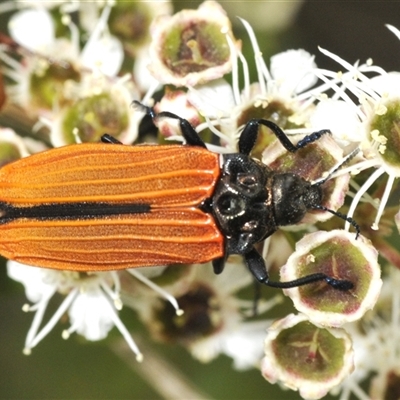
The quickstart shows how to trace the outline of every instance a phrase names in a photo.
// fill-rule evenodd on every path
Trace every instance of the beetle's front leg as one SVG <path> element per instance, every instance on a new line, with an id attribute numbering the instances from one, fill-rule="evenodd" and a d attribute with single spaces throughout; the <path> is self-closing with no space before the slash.
<path id="1" fill-rule="evenodd" d="M 309 144 L 314 142 L 324 135 L 330 133 L 330 131 L 326 129 L 314 132 L 306 136 L 295 145 L 290 140 L 280 127 L 271 121 L 263 119 L 251 119 L 245 126 L 239 139 L 239 151 L 240 153 L 249 155 L 255 144 L 257 139 L 260 125 L 268 127 L 281 143 L 285 149 L 291 152 L 295 152 L 299 149 L 304 147 Z"/>
<path id="2" fill-rule="evenodd" d="M 290 288 L 297 287 L 316 282 L 324 281 L 335 289 L 345 291 L 352 289 L 354 287 L 353 283 L 347 280 L 342 280 L 331 277 L 323 273 L 319 273 L 311 274 L 295 280 L 284 282 L 270 281 L 264 260 L 260 254 L 253 248 L 250 252 L 244 255 L 245 262 L 250 271 L 258 281 L 268 286 L 272 287 L 285 289 Z"/>
<path id="3" fill-rule="evenodd" d="M 167 111 L 160 112 L 159 114 L 156 114 L 152 108 L 144 105 L 137 101 L 133 101 L 133 103 L 140 111 L 144 112 L 148 115 L 153 119 L 161 117 L 176 119 L 179 121 L 179 125 L 183 136 L 185 140 L 188 145 L 201 147 L 206 148 L 205 144 L 189 121 L 183 118 L 182 118 L 175 114 Z"/>
<path id="4" fill-rule="evenodd" d="M 121 142 L 117 139 L 111 135 L 109 134 L 103 134 L 101 137 L 101 142 L 109 144 L 124 144 Z"/>

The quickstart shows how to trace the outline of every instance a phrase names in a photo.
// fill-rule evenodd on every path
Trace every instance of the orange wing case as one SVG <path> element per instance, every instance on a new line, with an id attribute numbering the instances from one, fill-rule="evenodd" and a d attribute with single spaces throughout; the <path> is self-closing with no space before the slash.
<path id="1" fill-rule="evenodd" d="M 23 263 L 36 266 L 77 271 L 97 271 L 180 263 L 203 263 L 224 255 L 223 238 L 211 214 L 203 211 L 198 207 L 206 200 L 211 197 L 220 172 L 218 155 L 200 147 L 144 145 L 133 146 L 93 143 L 75 145 L 54 149 L 19 160 L 0 169 L 0 253 L 7 258 Z M 125 204 L 147 204 L 150 211 L 141 213 L 125 211 L 119 214 L 87 218 L 14 218 L 7 220 L 7 205 L 17 210 L 45 205 L 49 207 L 76 203 L 104 203 L 109 207 Z"/>

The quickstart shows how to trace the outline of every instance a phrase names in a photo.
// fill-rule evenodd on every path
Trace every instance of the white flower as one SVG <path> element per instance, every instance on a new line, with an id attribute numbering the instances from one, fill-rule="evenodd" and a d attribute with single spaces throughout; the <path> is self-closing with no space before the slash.
<path id="1" fill-rule="evenodd" d="M 377 208 L 377 213 L 371 229 L 377 229 L 395 179 L 400 176 L 400 166 L 399 149 L 397 145 L 397 122 L 399 111 L 400 98 L 398 91 L 400 81 L 398 73 L 386 73 L 381 68 L 373 66 L 370 62 L 354 66 L 337 56 L 323 49 L 319 49 L 326 55 L 330 57 L 346 69 L 346 72 L 335 73 L 328 71 L 317 71 L 319 77 L 324 80 L 326 88 L 335 90 L 334 101 L 321 99 L 324 104 L 315 111 L 320 115 L 314 115 L 314 123 L 318 125 L 318 121 L 325 118 L 329 123 L 334 119 L 342 121 L 333 125 L 334 129 L 334 137 L 338 134 L 338 139 L 345 145 L 360 146 L 364 158 L 347 169 L 356 173 L 371 167 L 376 169 L 357 191 L 347 215 L 351 217 L 361 198 L 376 180 L 382 175 L 386 173 L 389 178 Z M 335 112 L 339 110 L 343 111 L 339 119 Z M 347 132 L 344 136 L 343 131 L 348 126 Z M 366 75 L 375 74 L 371 79 Z"/>
<path id="2" fill-rule="evenodd" d="M 242 21 L 251 39 L 258 79 L 256 83 L 251 84 L 248 63 L 229 35 L 225 36 L 230 47 L 232 63 L 232 86 L 222 79 L 217 79 L 208 83 L 189 87 L 187 99 L 202 115 L 207 121 L 196 129 L 199 131 L 208 128 L 221 139 L 223 148 L 208 147 L 214 151 L 223 152 L 236 150 L 236 145 L 240 129 L 252 118 L 265 118 L 273 121 L 285 129 L 285 125 L 296 125 L 305 127 L 314 106 L 315 93 L 311 91 L 309 96 L 302 93 L 316 82 L 314 57 L 303 50 L 291 50 L 276 55 L 271 58 L 271 68 L 269 69 L 264 61 L 252 28 L 246 21 Z M 311 133 L 311 129 L 305 128 L 284 130 L 288 133 Z M 240 66 L 243 75 L 240 79 Z M 215 126 L 219 127 L 218 131 Z"/>
<path id="3" fill-rule="evenodd" d="M 110 35 L 105 28 L 110 10 L 110 6 L 106 6 L 96 25 L 81 52 L 79 46 L 76 28 L 72 23 L 68 15 L 64 15 L 63 23 L 71 28 L 72 38 L 71 43 L 63 39 L 57 39 L 55 35 L 55 30 L 54 23 L 48 11 L 41 9 L 22 10 L 13 15 L 9 23 L 10 34 L 16 42 L 28 49 L 41 55 L 52 57 L 56 54 L 58 60 L 77 62 L 78 57 L 81 68 L 87 68 L 91 70 L 99 70 L 106 75 L 111 76 L 115 76 L 118 72 L 123 60 L 123 51 L 121 43 L 115 38 Z"/>
<path id="4" fill-rule="evenodd" d="M 120 70 L 123 59 L 123 49 L 121 44 L 116 38 L 111 36 L 106 28 L 107 19 L 110 11 L 110 6 L 105 6 L 94 30 L 81 50 L 80 45 L 79 31 L 67 13 L 62 16 L 62 23 L 70 29 L 70 39 L 56 37 L 54 22 L 49 12 L 44 9 L 21 10 L 12 16 L 9 23 L 10 34 L 21 47 L 20 51 L 24 56 L 20 64 L 6 54 L 7 46 L 3 45 L 0 50 L 0 57 L 8 67 L 3 72 L 17 84 L 10 91 L 11 97 L 15 102 L 27 109 L 29 113 L 37 113 L 46 117 L 65 102 L 71 83 L 80 81 L 82 74 L 99 73 L 109 77 L 114 77 Z"/>
<path id="5" fill-rule="evenodd" d="M 351 143 L 357 143 L 362 141 L 364 139 L 362 125 L 353 107 L 346 102 L 342 100 L 327 99 L 321 101 L 316 105 L 315 109 L 310 118 L 310 126 L 315 130 L 325 129 L 328 126 L 337 143 L 344 147 Z"/>
<path id="6" fill-rule="evenodd" d="M 112 135 L 125 144 L 130 144 L 136 140 L 138 133 L 138 125 L 142 117 L 140 113 L 134 112 L 131 107 L 132 99 L 138 97 L 138 92 L 129 75 L 111 80 L 102 74 L 97 73 L 83 74 L 80 81 L 65 86 L 65 96 L 68 101 L 67 105 L 54 112 L 47 118 L 41 118 L 41 122 L 50 129 L 50 141 L 54 147 L 80 142 L 98 142 L 104 133 Z"/>
<path id="7" fill-rule="evenodd" d="M 43 9 L 27 9 L 14 14 L 10 20 L 8 25 L 11 37 L 17 42 L 33 52 L 42 53 L 47 53 L 53 44 L 55 39 L 55 30 L 53 21 L 49 13 Z M 33 27 L 35 23 L 38 29 L 27 29 L 27 27 Z"/>
<path id="8" fill-rule="evenodd" d="M 11 278 L 20 282 L 24 285 L 27 297 L 34 304 L 30 306 L 24 306 L 24 311 L 35 311 L 35 316 L 26 338 L 24 353 L 29 355 L 32 348 L 36 346 L 54 327 L 63 314 L 68 313 L 71 324 L 69 328 L 63 332 L 63 337 L 67 339 L 72 332 L 76 332 L 82 335 L 88 340 L 94 341 L 105 338 L 112 327 L 116 326 L 136 356 L 137 360 L 141 361 L 142 355 L 126 328 L 118 316 L 117 310 L 121 308 L 122 304 L 119 298 L 119 276 L 114 272 L 99 273 L 83 276 L 79 273 L 73 272 L 50 270 L 21 264 L 10 260 L 7 265 L 8 274 Z M 49 302 L 56 292 L 60 292 L 66 296 L 57 310 L 45 325 L 40 329 L 45 311 Z"/>
<path id="9" fill-rule="evenodd" d="M 319 399 L 323 397 L 333 388 L 340 384 L 354 369 L 352 344 L 349 336 L 343 329 L 327 329 L 317 325 L 311 324 L 305 315 L 301 314 L 296 315 L 291 314 L 286 317 L 273 323 L 268 330 L 264 345 L 265 353 L 261 367 L 262 375 L 271 383 L 281 382 L 288 388 L 299 391 L 300 396 L 306 399 Z"/>
<path id="10" fill-rule="evenodd" d="M 309 275 L 322 272 L 327 275 L 336 279 L 351 281 L 353 288 L 343 291 L 330 287 L 325 283 L 284 289 L 284 293 L 291 298 L 297 310 L 305 314 L 311 322 L 324 326 L 333 327 L 339 327 L 348 322 L 359 320 L 366 312 L 374 307 L 379 295 L 382 284 L 380 267 L 377 261 L 378 253 L 369 240 L 362 237 L 356 238 L 355 234 L 340 230 L 327 231 L 319 231 L 306 235 L 296 243 L 296 250 L 288 259 L 286 265 L 280 269 L 282 282 L 291 281 Z"/>
<path id="11" fill-rule="evenodd" d="M 346 328 L 351 334 L 354 345 L 355 355 L 355 372 L 345 380 L 341 386 L 340 400 L 348 400 L 353 397 L 361 400 L 370 399 L 377 400 L 386 398 L 393 388 L 398 388 L 399 355 L 400 349 L 400 321 L 399 317 L 400 303 L 399 291 L 400 279 L 400 272 L 392 266 L 388 275 L 384 279 L 381 295 L 375 308 L 361 320 L 352 324 Z M 374 375 L 366 394 L 361 387 L 365 387 L 363 381 L 372 374 Z"/>
<path id="12" fill-rule="evenodd" d="M 209 0 L 202 3 L 197 10 L 188 9 L 180 11 L 172 16 L 162 15 L 155 19 L 150 28 L 152 40 L 149 50 L 150 60 L 149 69 L 154 77 L 161 83 L 189 87 L 219 78 L 231 70 L 231 49 L 227 42 L 227 37 L 234 41 L 230 22 L 223 9 L 217 2 Z"/>
<path id="13" fill-rule="evenodd" d="M 185 266 L 194 270 L 186 281 L 182 281 L 180 285 L 167 288 L 175 297 L 184 313 L 177 317 L 175 310 L 156 299 L 136 299 L 130 305 L 137 310 L 141 319 L 145 322 L 153 336 L 160 341 L 179 343 L 187 347 L 194 357 L 203 362 L 209 362 L 223 352 L 234 360 L 235 367 L 241 369 L 257 366 L 262 355 L 262 343 L 268 321 L 245 322 L 245 316 L 251 313 L 253 305 L 251 301 L 238 300 L 235 295 L 237 291 L 251 283 L 251 277 L 248 271 L 234 264 L 228 263 L 226 267 L 227 271 L 218 276 L 213 273 L 209 265 Z M 282 300 L 280 295 L 260 305 L 259 311 L 263 312 L 274 306 Z M 228 273 L 234 269 L 234 273 Z"/>
<path id="14" fill-rule="evenodd" d="M 297 50 L 288 50 L 286 51 L 271 57 L 270 61 L 271 65 L 270 68 L 273 79 L 280 95 L 289 97 L 302 92 L 316 84 L 317 78 L 313 72 L 313 70 L 317 67 L 314 61 L 314 56 L 313 56 L 304 50 L 301 49 Z"/>

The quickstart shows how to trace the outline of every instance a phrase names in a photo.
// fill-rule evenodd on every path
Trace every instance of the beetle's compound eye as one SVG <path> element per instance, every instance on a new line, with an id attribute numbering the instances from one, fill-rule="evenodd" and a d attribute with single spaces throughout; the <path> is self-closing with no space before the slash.
<path id="1" fill-rule="evenodd" d="M 236 195 L 226 194 L 221 196 L 218 202 L 218 208 L 220 213 L 225 216 L 229 217 L 233 217 L 241 215 L 245 212 L 245 208 L 246 204 L 244 200 Z"/>

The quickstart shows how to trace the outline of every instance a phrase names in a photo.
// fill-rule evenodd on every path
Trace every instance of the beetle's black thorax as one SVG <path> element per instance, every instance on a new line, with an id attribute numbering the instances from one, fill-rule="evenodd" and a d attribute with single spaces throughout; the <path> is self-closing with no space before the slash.
<path id="1" fill-rule="evenodd" d="M 222 156 L 223 160 L 220 177 L 215 189 L 212 201 L 212 211 L 221 231 L 226 238 L 227 242 L 226 246 L 229 254 L 244 254 L 252 248 L 254 244 L 273 233 L 276 229 L 272 207 L 270 190 L 272 171 L 264 165 L 243 154 L 236 153 Z"/>
<path id="2" fill-rule="evenodd" d="M 279 226 L 296 224 L 301 221 L 309 209 L 317 208 L 321 203 L 322 196 L 320 187 L 314 185 L 297 175 L 290 173 L 279 173 L 256 161 L 249 156 L 239 153 L 222 155 L 221 174 L 213 195 L 211 205 L 213 214 L 227 242 L 226 247 L 228 254 L 246 254 L 258 242 L 265 239 L 277 230 Z"/>
<path id="3" fill-rule="evenodd" d="M 291 173 L 274 173 L 272 183 L 270 187 L 274 212 L 275 220 L 278 226 L 292 225 L 301 222 L 308 210 L 315 209 L 322 204 L 322 191 L 320 186 L 313 185 L 309 182 L 298 175 Z"/>

